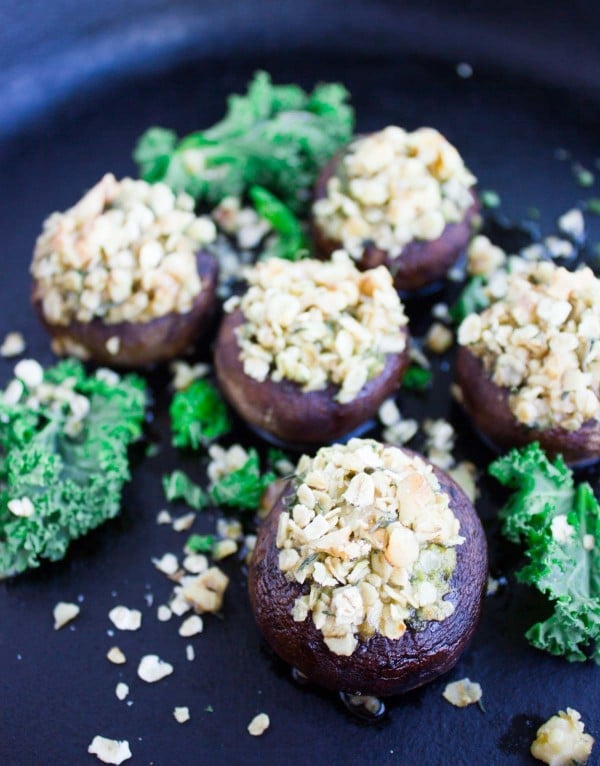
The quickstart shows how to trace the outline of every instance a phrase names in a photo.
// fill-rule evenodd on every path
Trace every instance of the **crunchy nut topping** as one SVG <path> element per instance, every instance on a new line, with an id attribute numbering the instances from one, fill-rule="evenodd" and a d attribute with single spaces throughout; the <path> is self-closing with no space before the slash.
<path id="1" fill-rule="evenodd" d="M 173 520 L 169 511 L 163 508 L 157 515 L 156 521 L 158 525 L 171 524 Z"/>
<path id="2" fill-rule="evenodd" d="M 213 485 L 226 475 L 243 467 L 249 458 L 249 454 L 240 444 L 234 444 L 230 448 L 226 449 L 216 444 L 212 444 L 209 448 L 208 452 L 211 459 L 207 468 L 207 476 Z"/>
<path id="3" fill-rule="evenodd" d="M 303 391 L 323 390 L 330 382 L 341 387 L 335 398 L 343 404 L 352 401 L 370 378 L 379 375 L 385 366 L 385 355 L 402 353 L 406 345 L 404 328 L 407 322 L 403 307 L 394 288 L 391 275 L 385 266 L 359 273 L 346 252 L 337 251 L 330 262 L 307 260 L 291 262 L 275 258 L 261 262 L 247 272 L 249 288 L 239 304 L 246 320 L 237 332 L 245 374 L 262 382 L 270 376 L 275 382 L 285 378 L 300 384 Z M 232 310 L 235 304 L 229 304 L 227 309 Z"/>
<path id="4" fill-rule="evenodd" d="M 428 330 L 425 340 L 425 344 L 428 349 L 434 353 L 438 354 L 442 354 L 449 350 L 453 344 L 454 338 L 453 332 L 442 324 L 438 322 L 434 322 Z"/>
<path id="5" fill-rule="evenodd" d="M 182 579 L 181 597 L 192 606 L 198 613 L 217 612 L 221 609 L 225 592 L 229 583 L 229 578 L 217 567 L 213 566 L 196 577 L 187 577 Z"/>
<path id="6" fill-rule="evenodd" d="M 571 766 L 572 763 L 585 764 L 590 756 L 595 741 L 593 737 L 584 731 L 584 724 L 581 720 L 581 713 L 571 708 L 567 708 L 565 712 L 560 710 L 557 715 L 553 716 L 538 729 L 536 737 L 531 746 L 531 754 L 537 759 L 553 766 Z"/>
<path id="7" fill-rule="evenodd" d="M 175 719 L 179 724 L 183 724 L 190 720 L 190 713 L 188 707 L 175 707 L 173 711 L 173 715 Z"/>
<path id="8" fill-rule="evenodd" d="M 588 267 L 572 273 L 548 261 L 524 265 L 520 271 L 508 275 L 505 295 L 481 313 L 468 315 L 459 328 L 457 340 L 482 359 L 485 369 L 495 384 L 510 390 L 509 400 L 510 408 L 518 421 L 532 427 L 547 428 L 558 426 L 568 430 L 578 430 L 586 421 L 600 418 L 600 281 Z"/>
<path id="9" fill-rule="evenodd" d="M 18 356 L 24 352 L 26 348 L 26 344 L 23 335 L 19 332 L 9 332 L 5 337 L 0 347 L 0 356 L 7 358 Z"/>
<path id="10" fill-rule="evenodd" d="M 182 622 L 178 632 L 181 637 L 191 637 L 197 635 L 203 631 L 203 621 L 199 615 L 192 615 Z"/>
<path id="11" fill-rule="evenodd" d="M 467 270 L 470 275 L 477 275 L 488 277 L 506 264 L 507 258 L 506 252 L 498 246 L 493 244 L 488 237 L 481 235 L 477 235 L 472 240 L 467 250 L 467 255 L 468 261 Z"/>
<path id="12" fill-rule="evenodd" d="M 175 360 L 170 365 L 170 370 L 173 376 L 172 385 L 173 389 L 177 391 L 184 390 L 187 388 L 195 381 L 205 377 L 210 371 L 210 365 L 203 363 L 199 363 L 191 365 L 182 360 Z"/>
<path id="13" fill-rule="evenodd" d="M 253 736 L 260 736 L 269 728 L 270 724 L 270 720 L 268 715 L 264 713 L 260 713 L 254 717 L 247 727 L 248 732 Z"/>
<path id="14" fill-rule="evenodd" d="M 192 574 L 200 574 L 208 569 L 208 560 L 206 556 L 202 554 L 196 554 L 192 553 L 184 557 L 183 566 L 186 571 Z"/>
<path id="15" fill-rule="evenodd" d="M 129 686 L 123 682 L 119 682 L 115 689 L 115 693 L 118 699 L 121 701 L 125 700 L 129 693 Z"/>
<path id="16" fill-rule="evenodd" d="M 310 591 L 296 599 L 292 613 L 295 621 L 304 621 L 310 613 L 328 648 L 336 654 L 349 655 L 357 648 L 358 640 L 379 633 L 391 639 L 399 639 L 414 621 L 443 620 L 454 611 L 453 604 L 444 600 L 456 562 L 455 547 L 464 541 L 459 534 L 459 523 L 449 506 L 449 498 L 441 489 L 431 467 L 418 457 L 411 457 L 395 447 L 389 447 L 372 440 L 351 439 L 348 444 L 321 448 L 314 458 L 302 456 L 297 468 L 297 488 L 288 510 L 281 513 L 275 542 L 279 550 L 279 566 L 289 580 L 309 584 Z"/>
<path id="17" fill-rule="evenodd" d="M 173 520 L 172 526 L 173 530 L 177 532 L 181 532 L 189 530 L 193 524 L 196 518 L 196 514 L 194 512 L 190 512 L 186 514 Z"/>
<path id="18" fill-rule="evenodd" d="M 55 605 L 53 612 L 54 622 L 54 629 L 57 630 L 63 627 L 77 617 L 80 612 L 80 608 L 76 603 L 60 602 Z"/>
<path id="19" fill-rule="evenodd" d="M 161 622 L 165 622 L 170 620 L 173 614 L 171 610 L 168 606 L 163 604 L 158 606 L 157 613 L 157 619 Z"/>
<path id="20" fill-rule="evenodd" d="M 366 240 L 394 256 L 400 255 L 405 245 L 412 240 L 434 240 L 440 236 L 447 223 L 460 221 L 474 200 L 470 190 L 477 180 L 466 168 L 457 150 L 437 131 L 431 128 L 422 128 L 411 132 L 393 126 L 355 141 L 347 149 L 338 173 L 330 178 L 327 185 L 327 196 L 314 204 L 313 213 L 321 229 L 329 236 L 343 245 L 354 258 L 361 258 Z"/>
<path id="21" fill-rule="evenodd" d="M 195 657 L 195 651 L 193 645 L 189 644 L 187 645 L 186 646 L 186 657 L 187 661 L 194 661 Z"/>
<path id="22" fill-rule="evenodd" d="M 44 375 L 43 367 L 35 360 L 31 359 L 23 359 L 14 367 L 14 375 L 29 389 L 35 389 L 42 384 Z"/>
<path id="23" fill-rule="evenodd" d="M 140 661 L 137 671 L 139 677 L 147 683 L 152 683 L 157 682 L 169 675 L 173 673 L 173 666 L 159 658 L 157 655 L 145 655 Z"/>
<path id="24" fill-rule="evenodd" d="M 142 615 L 140 611 L 135 609 L 130 609 L 124 606 L 120 605 L 111 609 L 108 616 L 111 621 L 118 630 L 129 631 L 137 630 L 141 627 Z"/>
<path id="25" fill-rule="evenodd" d="M 35 508 L 30 498 L 26 497 L 16 498 L 8 501 L 7 506 L 9 511 L 16 516 L 26 518 L 30 517 L 35 513 Z"/>
<path id="26" fill-rule="evenodd" d="M 118 766 L 132 757 L 132 755 L 129 744 L 126 740 L 120 741 L 107 738 L 97 735 L 88 747 L 88 753 L 96 755 L 97 759 L 106 764 L 110 764 Z"/>
<path id="27" fill-rule="evenodd" d="M 568 236 L 572 237 L 575 241 L 579 241 L 583 239 L 585 232 L 585 222 L 581 210 L 574 208 L 561 215 L 558 219 L 557 224 L 560 231 Z"/>
<path id="28" fill-rule="evenodd" d="M 75 320 L 86 323 L 97 317 L 109 325 L 123 321 L 146 322 L 172 312 L 186 313 L 191 310 L 194 298 L 201 292 L 202 284 L 197 270 L 196 251 L 216 238 L 216 228 L 210 219 L 195 217 L 192 198 L 185 194 L 176 195 L 163 183 L 152 184 L 128 178 L 119 181 L 111 174 L 107 174 L 73 207 L 63 213 L 54 213 L 45 221 L 42 234 L 38 237 L 31 269 L 42 304 L 44 316 L 51 325 L 66 325 Z M 109 352 L 117 353 L 118 349 L 110 338 Z"/>
<path id="29" fill-rule="evenodd" d="M 107 658 L 111 663 L 116 664 L 124 664 L 126 661 L 126 656 L 119 647 L 115 646 L 110 649 L 107 654 Z"/>
<path id="30" fill-rule="evenodd" d="M 166 553 L 159 559 L 153 558 L 152 561 L 155 566 L 159 571 L 168 576 L 172 576 L 176 574 L 179 569 L 179 565 L 177 557 L 172 553 Z"/>
<path id="31" fill-rule="evenodd" d="M 219 561 L 236 553 L 238 549 L 238 546 L 235 540 L 231 539 L 224 539 L 216 542 L 212 551 L 212 556 L 215 561 Z"/>
<path id="32" fill-rule="evenodd" d="M 469 677 L 464 679 L 447 684 L 443 693 L 443 697 L 454 706 L 461 708 L 479 702 L 482 696 L 482 689 L 479 683 L 470 681 Z"/>

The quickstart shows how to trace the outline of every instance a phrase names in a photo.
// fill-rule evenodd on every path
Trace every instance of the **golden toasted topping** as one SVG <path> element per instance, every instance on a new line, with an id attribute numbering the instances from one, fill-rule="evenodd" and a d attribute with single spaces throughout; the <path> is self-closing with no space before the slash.
<path id="1" fill-rule="evenodd" d="M 185 313 L 190 311 L 195 297 L 201 292 L 202 284 L 197 269 L 196 253 L 202 245 L 213 241 L 217 234 L 211 219 L 195 217 L 193 198 L 185 194 L 176 195 L 163 183 L 152 184 L 128 178 L 119 181 L 111 174 L 107 174 L 73 207 L 63 213 L 54 213 L 45 221 L 43 231 L 37 240 L 31 269 L 46 320 L 52 325 L 66 325 L 73 321 L 88 322 L 98 317 L 108 324 L 123 322 L 146 322 L 173 312 Z"/>
<path id="2" fill-rule="evenodd" d="M 568 430 L 578 430 L 586 421 L 600 418 L 600 282 L 588 267 L 572 273 L 547 261 L 524 265 L 519 271 L 508 275 L 505 294 L 481 313 L 468 315 L 459 328 L 458 341 L 481 359 L 494 384 L 510 390 L 509 400 L 510 408 L 518 421 L 531 427 L 544 428 L 559 426 Z"/>
<path id="3" fill-rule="evenodd" d="M 450 508 L 448 495 L 443 492 L 430 466 L 420 458 L 372 440 L 352 439 L 348 444 L 321 448 L 314 458 L 302 456 L 297 468 L 297 488 L 289 508 L 280 515 L 276 544 L 279 549 L 279 566 L 289 580 L 310 585 L 310 591 L 296 599 L 293 609 L 294 621 L 304 621 L 310 613 L 328 648 L 336 654 L 349 655 L 357 648 L 357 636 L 367 638 L 376 633 L 398 640 L 411 622 L 442 620 L 454 612 L 453 605 L 442 598 L 449 592 L 449 581 L 456 564 L 455 547 L 464 541 L 459 534 L 459 522 Z"/>
<path id="4" fill-rule="evenodd" d="M 464 679 L 446 684 L 443 694 L 443 697 L 454 706 L 459 707 L 465 707 L 475 703 L 479 702 L 482 696 L 482 689 L 480 684 L 476 682 L 472 682 L 468 677 Z"/>
<path id="5" fill-rule="evenodd" d="M 566 712 L 560 710 L 557 715 L 553 716 L 538 729 L 536 737 L 531 746 L 531 753 L 537 759 L 551 766 L 571 766 L 574 762 L 578 764 L 585 764 L 590 756 L 595 739 L 590 735 L 584 732 L 584 726 L 579 712 L 568 707 Z"/>
<path id="6" fill-rule="evenodd" d="M 313 212 L 319 227 L 330 237 L 344 246 L 352 256 L 358 258 L 362 255 L 365 242 L 369 241 L 394 256 L 399 255 L 406 244 L 413 240 L 434 240 L 440 236 L 447 223 L 459 222 L 473 202 L 471 190 L 477 179 L 466 168 L 457 150 L 437 130 L 423 127 L 410 133 L 392 125 L 381 131 L 356 140 L 349 147 L 336 173 L 328 180 L 326 197 L 314 203 Z"/>
<path id="7" fill-rule="evenodd" d="M 285 378 L 301 384 L 303 391 L 322 390 L 331 382 L 340 387 L 335 399 L 343 404 L 352 401 L 368 380 L 380 374 L 384 370 L 386 354 L 399 354 L 406 348 L 405 326 L 407 322 L 403 307 L 394 288 L 391 275 L 385 266 L 359 273 L 346 252 L 337 251 L 330 262 L 307 260 L 292 262 L 274 258 L 260 263 L 247 273 L 249 288 L 243 298 L 230 301 L 226 307 L 230 311 L 240 306 L 246 321 L 238 330 L 238 341 L 246 375 L 262 382 L 270 376 L 275 382 Z"/>

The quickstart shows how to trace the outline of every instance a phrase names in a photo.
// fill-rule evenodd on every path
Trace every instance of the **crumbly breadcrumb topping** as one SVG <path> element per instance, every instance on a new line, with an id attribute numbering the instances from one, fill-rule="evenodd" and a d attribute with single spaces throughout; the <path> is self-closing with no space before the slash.
<path id="1" fill-rule="evenodd" d="M 509 274 L 504 295 L 480 314 L 471 314 L 464 319 L 458 331 L 458 341 L 481 359 L 494 384 L 510 390 L 509 400 L 510 408 L 518 421 L 531 427 L 544 428 L 559 426 L 568 430 L 578 430 L 586 421 L 600 418 L 600 281 L 588 267 L 572 272 L 547 261 L 524 265 L 518 272 Z"/>
<path id="2" fill-rule="evenodd" d="M 594 744 L 594 738 L 584 731 L 584 724 L 581 720 L 581 713 L 571 708 L 567 708 L 566 711 L 559 711 L 557 715 L 553 716 L 538 729 L 535 739 L 531 746 L 531 753 L 537 759 L 552 766 L 570 766 L 574 763 L 583 764 L 587 763 Z"/>
<path id="3" fill-rule="evenodd" d="M 230 300 L 225 307 L 230 311 L 240 306 L 246 321 L 237 331 L 245 374 L 261 382 L 270 377 L 277 382 L 285 378 L 301 385 L 303 391 L 321 390 L 331 383 L 340 387 L 335 399 L 341 403 L 350 402 L 356 397 L 367 381 L 383 372 L 386 354 L 400 354 L 406 347 L 406 318 L 402 304 L 394 288 L 390 272 L 385 267 L 359 272 L 346 252 L 336 251 L 329 262 L 306 260 L 291 262 L 275 258 L 259 263 L 247 273 L 249 287 L 243 298 Z"/>
<path id="4" fill-rule="evenodd" d="M 68 325 L 71 321 L 88 322 L 98 317 L 108 324 L 123 322 L 146 322 L 170 313 L 188 313 L 192 308 L 194 298 L 201 292 L 202 282 L 197 270 L 196 254 L 202 245 L 212 242 L 216 236 L 215 224 L 208 218 L 195 216 L 193 199 L 187 194 L 175 195 L 167 185 L 126 178 L 120 181 L 108 173 L 74 206 L 66 211 L 53 213 L 45 222 L 36 244 L 31 270 L 47 322 L 56 325 Z"/>
<path id="5" fill-rule="evenodd" d="M 293 609 L 293 620 L 301 622 L 311 615 L 316 628 L 322 632 L 325 644 L 333 653 L 348 656 L 356 649 L 359 637 L 366 639 L 377 633 L 391 639 L 400 639 L 408 626 L 432 620 L 441 621 L 454 612 L 453 603 L 444 600 L 456 562 L 455 547 L 464 541 L 459 532 L 459 522 L 449 506 L 449 497 L 442 490 L 430 466 L 420 458 L 372 440 L 352 439 L 347 444 L 321 448 L 313 459 L 303 455 L 297 467 L 297 486 L 288 509 L 280 514 L 276 542 L 279 551 L 279 566 L 289 580 L 305 585 L 303 594 L 296 599 Z"/>
<path id="6" fill-rule="evenodd" d="M 354 258 L 361 258 L 367 240 L 394 256 L 400 255 L 405 245 L 413 240 L 433 240 L 438 238 L 447 224 L 460 221 L 473 202 L 472 189 L 477 180 L 466 167 L 458 151 L 437 130 L 423 127 L 410 133 L 394 125 L 356 140 L 348 148 L 337 171 L 328 181 L 326 197 L 315 202 L 313 211 L 317 224 L 329 237 L 341 243 Z"/>

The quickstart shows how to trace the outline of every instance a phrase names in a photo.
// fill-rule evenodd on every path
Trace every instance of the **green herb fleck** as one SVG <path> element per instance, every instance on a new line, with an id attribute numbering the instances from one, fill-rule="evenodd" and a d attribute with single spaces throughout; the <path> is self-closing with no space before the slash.
<path id="1" fill-rule="evenodd" d="M 407 390 L 421 391 L 429 387 L 431 383 L 433 375 L 431 370 L 425 368 L 413 361 L 408 368 L 402 381 L 402 387 Z"/>
<path id="2" fill-rule="evenodd" d="M 64 558 L 70 543 L 116 515 L 120 511 L 122 486 L 129 480 L 128 446 L 141 436 L 146 402 L 145 383 L 134 374 L 107 381 L 100 373 L 87 375 L 83 366 L 75 360 L 66 360 L 44 372 L 44 383 L 69 389 L 88 400 L 90 409 L 82 419 L 82 429 L 78 434 L 69 427 L 69 405 L 32 407 L 25 400 L 6 404 L 0 395 L 0 577 L 11 576 L 40 565 L 44 559 L 54 561 Z M 26 517 L 15 516 L 8 508 L 9 500 L 27 498 L 33 503 L 34 513 Z"/>
<path id="3" fill-rule="evenodd" d="M 591 187 L 594 183 L 595 179 L 594 174 L 589 170 L 585 168 L 580 165 L 574 165 L 573 170 L 577 183 L 582 187 L 587 188 Z"/>
<path id="4" fill-rule="evenodd" d="M 212 713 L 214 712 L 214 709 L 212 705 L 210 704 L 205 707 L 205 712 Z"/>
<path id="5" fill-rule="evenodd" d="M 260 503 L 261 498 L 265 490 L 276 478 L 274 473 L 270 472 L 261 475 L 260 470 L 259 456 L 255 449 L 251 449 L 247 460 L 242 467 L 225 475 L 214 484 L 210 491 L 211 497 L 215 504 L 222 505 L 243 510 L 256 510 Z"/>
<path id="6" fill-rule="evenodd" d="M 193 534 L 188 538 L 185 548 L 195 553 L 210 553 L 212 550 L 216 539 L 214 535 L 206 534 L 208 535 Z"/>
<path id="7" fill-rule="evenodd" d="M 551 462 L 536 443 L 525 448 L 513 450 L 491 464 L 489 471 L 500 483 L 513 489 L 513 493 L 500 513 L 504 535 L 511 541 L 523 544 L 529 562 L 516 574 L 519 580 L 536 588 L 546 597 L 553 610 L 549 618 L 532 626 L 525 635 L 533 645 L 552 654 L 565 656 L 569 661 L 584 661 L 589 655 L 600 665 L 600 507 L 588 482 L 575 485 L 572 474 L 560 456 Z M 563 532 L 553 534 L 553 524 Z"/>
<path id="8" fill-rule="evenodd" d="M 171 427 L 173 435 L 172 440 L 173 445 L 179 447 L 191 447 L 195 449 L 204 444 L 229 432 L 231 428 L 230 420 L 226 406 L 217 389 L 205 380 L 194 381 L 187 389 L 178 392 L 174 395 L 170 408 Z"/>
<path id="9" fill-rule="evenodd" d="M 196 484 L 183 472 L 179 470 L 175 470 L 170 474 L 163 476 L 163 488 L 168 501 L 172 501 L 182 499 L 193 509 L 198 510 L 205 508 L 208 503 L 209 499 L 206 493 L 200 486 Z"/>
<path id="10" fill-rule="evenodd" d="M 472 313 L 477 313 L 486 308 L 489 304 L 489 299 L 484 290 L 485 280 L 482 276 L 476 275 L 469 279 L 456 302 L 450 308 L 449 312 L 453 321 L 458 325 L 467 316 Z"/>
<path id="11" fill-rule="evenodd" d="M 482 203 L 484 207 L 491 209 L 499 208 L 501 204 L 501 200 L 500 196 L 496 191 L 492 190 L 483 190 L 480 194 L 480 198 Z"/>
<path id="12" fill-rule="evenodd" d="M 308 244 L 300 223 L 290 208 L 283 203 L 274 195 L 266 189 L 260 186 L 252 186 L 249 191 L 249 195 L 258 215 L 271 225 L 275 233 L 267 238 L 267 244 L 263 252 L 263 257 L 276 257 L 293 261 L 298 260 L 308 255 Z"/>
<path id="13" fill-rule="evenodd" d="M 600 198 L 591 198 L 587 200 L 586 205 L 586 210 L 590 213 L 594 215 L 600 216 Z"/>
<path id="14" fill-rule="evenodd" d="M 311 191 L 320 168 L 353 136 L 354 114 L 348 103 L 348 91 L 341 84 L 320 84 L 309 94 L 296 85 L 274 85 L 266 72 L 258 72 L 250 84 L 246 94 L 229 96 L 226 117 L 211 128 L 193 133 L 180 140 L 174 132 L 160 128 L 152 128 L 142 135 L 133 153 L 142 177 L 149 182 L 164 181 L 175 191 L 186 191 L 196 198 L 215 205 L 228 195 L 243 196 L 250 187 L 257 184 L 266 188 L 296 212 L 306 211 L 310 203 Z"/>

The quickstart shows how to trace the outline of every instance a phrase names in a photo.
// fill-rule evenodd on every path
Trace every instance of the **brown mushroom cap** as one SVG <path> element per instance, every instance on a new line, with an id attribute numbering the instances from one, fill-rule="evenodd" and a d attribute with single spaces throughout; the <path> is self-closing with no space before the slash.
<path id="1" fill-rule="evenodd" d="M 572 431 L 559 427 L 543 429 L 531 428 L 519 422 L 514 415 L 509 404 L 509 390 L 495 384 L 485 370 L 482 360 L 466 347 L 459 346 L 456 359 L 455 376 L 462 393 L 462 405 L 481 434 L 499 451 L 521 446 L 537 441 L 551 458 L 561 453 L 568 465 L 584 467 L 600 459 L 600 420 L 590 420 L 583 424 L 578 430 Z"/>
<path id="2" fill-rule="evenodd" d="M 72 321 L 67 325 L 57 325 L 49 323 L 44 316 L 42 308 L 42 298 L 34 284 L 32 303 L 41 322 L 52 338 L 67 345 L 75 344 L 87 353 L 88 357 L 96 362 L 114 367 L 141 367 L 171 359 L 183 353 L 203 332 L 214 314 L 217 304 L 216 290 L 218 274 L 218 265 L 215 257 L 204 251 L 197 253 L 197 269 L 202 281 L 202 291 L 194 298 L 192 309 L 185 313 L 173 312 L 147 322 L 123 322 L 108 324 L 97 318 L 89 322 Z M 107 340 L 115 336 L 120 339 L 120 348 L 116 354 L 111 354 L 106 347 Z"/>
<path id="3" fill-rule="evenodd" d="M 457 562 L 446 599 L 455 605 L 454 613 L 442 621 L 430 621 L 419 631 L 409 627 L 401 639 L 393 640 L 377 634 L 367 640 L 361 640 L 351 656 L 336 655 L 328 649 L 309 615 L 304 622 L 295 622 L 291 614 L 295 599 L 303 593 L 303 586 L 287 579 L 278 564 L 278 550 L 275 544 L 279 515 L 285 508 L 285 501 L 294 491 L 290 481 L 259 530 L 257 541 L 249 569 L 249 594 L 256 622 L 267 642 L 282 659 L 302 672 L 311 682 L 332 690 L 381 696 L 400 694 L 427 683 L 452 668 L 472 637 L 478 622 L 487 582 L 487 546 L 482 526 L 473 506 L 461 488 L 446 474 L 434 466 L 433 470 L 442 488 L 450 497 L 450 506 L 460 523 L 460 533 L 466 540 L 456 548 Z M 404 452 L 414 455 L 409 449 Z"/>
<path id="4" fill-rule="evenodd" d="M 261 382 L 247 375 L 244 371 L 235 329 L 244 323 L 244 314 L 238 309 L 224 317 L 216 341 L 214 357 L 215 370 L 221 390 L 231 405 L 250 425 L 283 442 L 298 445 L 322 444 L 340 438 L 349 433 L 374 416 L 382 402 L 397 389 L 409 364 L 408 333 L 405 329 L 407 345 L 401 354 L 387 354 L 384 370 L 376 377 L 369 379 L 353 401 L 343 404 L 335 401 L 334 397 L 339 388 L 332 384 L 319 391 L 303 392 L 299 384 L 289 380 L 274 381 L 269 378 Z"/>
<path id="5" fill-rule="evenodd" d="M 439 238 L 432 240 L 413 240 L 406 245 L 400 254 L 392 257 L 384 250 L 379 249 L 372 243 L 366 243 L 362 258 L 356 262 L 360 269 L 370 269 L 382 264 L 388 267 L 393 276 L 396 289 L 400 291 L 410 291 L 423 288 L 443 278 L 469 243 L 472 233 L 472 221 L 481 206 L 476 192 L 472 189 L 471 194 L 473 201 L 460 222 L 447 224 Z M 343 243 L 332 239 L 323 231 L 313 216 L 311 228 L 318 256 L 324 259 L 329 258 L 334 251 L 343 247 Z M 327 182 L 335 174 L 343 156 L 343 152 L 332 159 L 322 170 L 315 187 L 314 201 L 327 197 Z"/>

